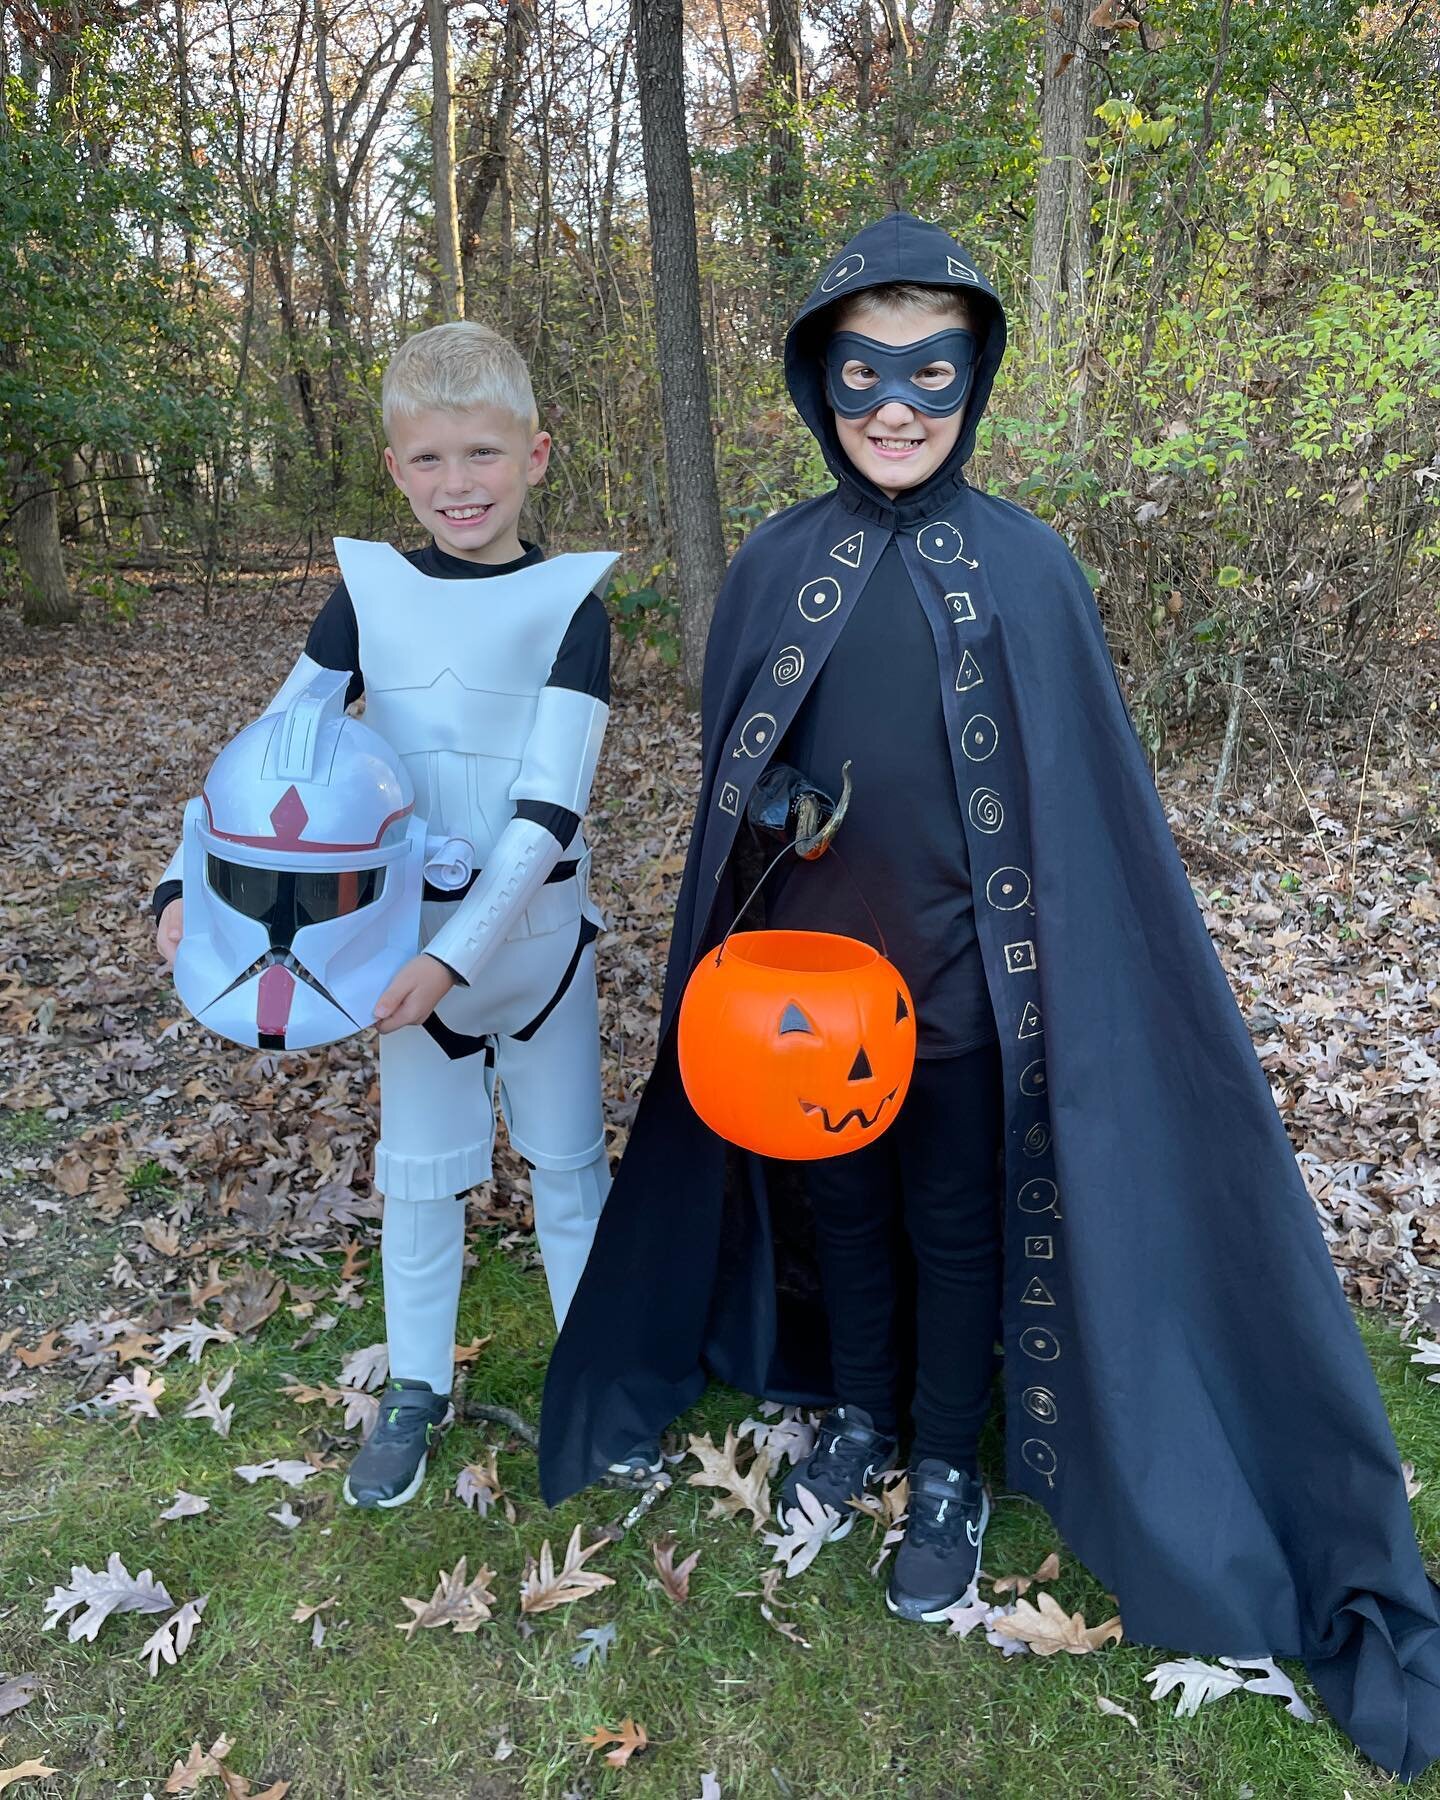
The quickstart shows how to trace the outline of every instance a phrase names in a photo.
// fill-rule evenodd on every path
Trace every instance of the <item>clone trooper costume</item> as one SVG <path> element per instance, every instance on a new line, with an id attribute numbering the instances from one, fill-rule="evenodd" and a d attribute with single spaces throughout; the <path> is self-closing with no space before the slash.
<path id="1" fill-rule="evenodd" d="M 497 1098 L 513 1145 L 531 1166 L 535 1224 L 558 1326 L 575 1291 L 610 1183 L 603 1138 L 594 939 L 603 921 L 587 897 L 588 852 L 581 828 L 608 714 L 608 624 L 597 594 L 617 558 L 604 552 L 541 560 L 537 550 L 494 572 L 430 549 L 404 556 L 387 545 L 342 539 L 335 544 L 343 576 L 267 714 L 284 709 L 327 668 L 347 671 L 346 699 L 366 695 L 365 725 L 389 745 L 410 785 L 428 845 L 420 944 L 458 977 L 429 1020 L 380 1037 L 381 1133 L 375 1160 L 375 1184 L 385 1197 L 382 1256 L 391 1373 L 448 1395 L 463 1257 L 464 1192 L 491 1175 Z M 178 852 L 156 894 L 157 914 L 174 895 L 183 860 Z"/>

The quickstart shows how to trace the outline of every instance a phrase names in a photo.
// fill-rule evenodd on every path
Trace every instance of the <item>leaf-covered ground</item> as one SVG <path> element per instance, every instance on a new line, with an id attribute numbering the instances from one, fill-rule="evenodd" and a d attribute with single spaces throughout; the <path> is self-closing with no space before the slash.
<path id="1" fill-rule="evenodd" d="M 1159 1654 L 1127 1643 L 1076 1654 L 1006 1656 L 983 1636 L 920 1632 L 885 1617 L 874 1565 L 885 1524 L 865 1523 L 787 1581 L 749 1516 L 715 1519 L 692 1457 L 656 1511 L 584 1561 L 573 1599 L 531 1612 L 545 1542 L 559 1570 L 576 1525 L 585 1550 L 626 1510 L 620 1495 L 592 1492 L 551 1515 L 539 1505 L 532 1454 L 503 1428 L 468 1420 L 446 1437 L 422 1499 L 394 1515 L 356 1514 L 337 1495 L 378 1368 L 360 1353 L 383 1337 L 368 1160 L 376 1103 L 370 1042 L 281 1059 L 217 1044 L 184 1019 L 155 962 L 146 899 L 209 755 L 284 674 L 323 584 L 304 596 L 260 578 L 201 618 L 191 594 L 158 598 L 139 621 L 29 639 L 0 618 L 0 758 L 10 795 L 0 860 L 0 1051 L 6 1071 L 0 1142 L 0 1771 L 40 1764 L 16 1793 L 138 1796 L 165 1792 L 388 1796 L 979 1796 L 1364 1795 L 1385 1785 L 1328 1724 L 1304 1725 L 1267 1694 L 1232 1693 L 1181 1719 L 1145 1685 Z M 1402 1339 L 1440 1320 L 1440 913 L 1434 719 L 1393 706 L 1371 735 L 1364 719 L 1292 775 L 1257 718 L 1247 770 L 1207 833 L 1208 763 L 1163 769 L 1160 788 L 1368 1339 L 1402 1447 L 1422 1483 L 1414 1511 L 1428 1555 L 1440 1555 L 1440 1401 Z M 592 817 L 600 899 L 612 919 L 602 950 L 609 1115 L 618 1152 L 653 1048 L 659 976 L 697 762 L 693 723 L 654 666 L 620 660 L 616 708 Z M 473 1258 L 460 1318 L 468 1396 L 534 1418 L 548 1343 L 521 1166 L 506 1157 L 471 1209 Z M 1114 1611 L 1033 1506 L 1002 1497 L 985 1548 L 992 1576 L 1031 1574 L 1058 1548 L 1061 1572 L 1043 1590 L 1095 1629 Z M 173 1609 L 103 1615 L 92 1642 L 43 1625 L 51 1593 L 111 1558 L 163 1585 Z M 720 1444 L 753 1403 L 717 1390 L 684 1426 Z M 674 1567 L 698 1551 L 683 1604 L 669 1594 L 654 1548 L 668 1533 Z M 146 1642 L 203 1596 L 202 1616 L 169 1631 L 174 1665 Z"/>

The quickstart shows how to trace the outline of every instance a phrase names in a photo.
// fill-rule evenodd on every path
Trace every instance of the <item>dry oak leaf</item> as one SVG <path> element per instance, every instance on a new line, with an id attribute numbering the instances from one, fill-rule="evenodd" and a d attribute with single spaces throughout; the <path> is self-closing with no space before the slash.
<path id="1" fill-rule="evenodd" d="M 784 1573 L 780 1567 L 772 1565 L 762 1573 L 760 1591 L 747 1590 L 736 1593 L 733 1598 L 757 1597 L 761 1600 L 760 1611 L 763 1619 L 788 1640 L 808 1649 L 813 1647 L 792 1622 L 779 1616 L 780 1609 L 792 1609 L 794 1603 L 780 1600 L 777 1590 Z"/>
<path id="2" fill-rule="evenodd" d="M 0 1717 L 4 1717 L 23 1708 L 33 1700 L 40 1681 L 38 1674 L 28 1673 L 0 1678 Z"/>
<path id="3" fill-rule="evenodd" d="M 215 1432 L 223 1438 L 228 1438 L 234 1411 L 234 1403 L 224 1406 L 220 1404 L 232 1384 L 236 1365 L 232 1365 L 213 1385 L 203 1377 L 195 1396 L 184 1408 L 183 1414 L 185 1418 L 208 1420 Z"/>
<path id="4" fill-rule="evenodd" d="M 473 1338 L 468 1346 L 454 1345 L 453 1360 L 456 1366 L 465 1366 L 475 1361 L 492 1340 L 494 1334 Z"/>
<path id="5" fill-rule="evenodd" d="M 115 1377 L 103 1391 L 102 1398 L 111 1402 L 134 1417 L 160 1418 L 156 1402 L 166 1389 L 164 1378 L 152 1378 L 145 1368 L 136 1368 L 132 1373 Z"/>
<path id="6" fill-rule="evenodd" d="M 763 1535 L 763 1543 L 774 1550 L 773 1562 L 784 1565 L 786 1577 L 794 1577 L 808 1568 L 842 1522 L 841 1513 L 821 1500 L 803 1483 L 796 1488 L 796 1503 L 786 1509 L 784 1530 L 780 1533 L 768 1532 Z"/>
<path id="7" fill-rule="evenodd" d="M 151 1678 L 157 1677 L 161 1660 L 172 1667 L 188 1647 L 208 1602 L 208 1594 L 186 1603 L 161 1625 L 143 1645 L 140 1654 L 142 1658 L 149 1657 Z"/>
<path id="8" fill-rule="evenodd" d="M 0 1390 L 0 1405 L 10 1404 L 17 1405 L 25 1404 L 35 1397 L 38 1391 L 34 1386 L 17 1386 Z"/>
<path id="9" fill-rule="evenodd" d="M 1057 1553 L 1051 1552 L 1031 1576 L 1002 1576 L 993 1579 L 992 1586 L 996 1594 L 1012 1591 L 1018 1596 L 1024 1595 L 1034 1583 L 1045 1583 L 1059 1579 L 1060 1565 Z"/>
<path id="10" fill-rule="evenodd" d="M 497 1468 L 498 1453 L 495 1446 L 486 1446 L 484 1461 L 466 1464 L 458 1475 L 454 1491 L 456 1496 L 466 1506 L 472 1509 L 482 1518 L 487 1517 L 491 1506 L 504 1495 Z M 514 1523 L 514 1509 L 507 1500 L 505 1509 L 510 1521 Z"/>
<path id="11" fill-rule="evenodd" d="M 1085 1654 L 1098 1650 L 1108 1643 L 1119 1643 L 1122 1637 L 1121 1620 L 1116 1616 L 1095 1627 L 1087 1627 L 1081 1613 L 1067 1615 L 1048 1593 L 1040 1593 L 1038 1607 L 1023 1599 L 1017 1601 L 1014 1612 L 995 1621 L 994 1629 L 999 1635 L 1025 1643 L 1036 1655 L 1047 1656 L 1060 1653 Z"/>
<path id="12" fill-rule="evenodd" d="M 590 1748 L 599 1749 L 610 1743 L 616 1747 L 606 1752 L 605 1761 L 613 1767 L 624 1767 L 635 1753 L 642 1751 L 648 1746 L 648 1736 L 644 1729 L 631 1718 L 626 1718 L 616 1730 L 601 1726 L 590 1736 L 582 1740 Z"/>
<path id="13" fill-rule="evenodd" d="M 164 1329 L 160 1334 L 159 1345 L 150 1358 L 157 1364 L 164 1364 L 181 1349 L 186 1350 L 189 1362 L 198 1363 L 204 1349 L 211 1343 L 225 1344 L 235 1341 L 234 1334 L 222 1327 L 214 1326 L 193 1318 L 181 1326 Z"/>
<path id="14" fill-rule="evenodd" d="M 171 1506 L 159 1515 L 159 1521 L 173 1521 L 202 1514 L 211 1509 L 208 1498 L 192 1494 L 182 1489 L 177 1489 L 175 1499 Z"/>
<path id="15" fill-rule="evenodd" d="M 35 1759 L 31 1759 L 6 1769 L 0 1769 L 0 1792 L 20 1781 L 30 1779 L 41 1779 L 55 1774 L 57 1770 Z"/>
<path id="16" fill-rule="evenodd" d="M 203 1751 L 198 1740 L 193 1741 L 187 1758 L 182 1762 L 178 1760 L 162 1791 L 167 1794 L 193 1793 L 201 1781 L 210 1778 L 222 1779 L 222 1760 L 232 1748 L 231 1740 L 222 1735 L 215 1740 L 208 1752 Z"/>
<path id="17" fill-rule="evenodd" d="M 236 1467 L 233 1472 L 246 1483 L 252 1485 L 264 1478 L 274 1478 L 291 1487 L 301 1488 L 305 1481 L 322 1472 L 314 1464 L 297 1460 L 270 1459 L 265 1462 L 255 1465 L 244 1465 Z"/>
<path id="18" fill-rule="evenodd" d="M 733 1427 L 727 1427 L 724 1446 L 717 1448 L 709 1435 L 688 1437 L 688 1452 L 702 1464 L 701 1469 L 687 1477 L 688 1485 L 717 1487 L 725 1490 L 714 1502 L 710 1516 L 737 1518 L 741 1512 L 748 1510 L 753 1514 L 753 1529 L 758 1530 L 771 1519 L 771 1506 L 767 1480 L 771 1460 L 767 1451 L 760 1451 L 743 1474 L 735 1464 L 740 1442 Z"/>
<path id="19" fill-rule="evenodd" d="M 583 1567 L 589 1558 L 609 1545 L 611 1539 L 603 1538 L 582 1551 L 580 1545 L 581 1527 L 576 1525 L 568 1545 L 564 1563 L 557 1573 L 549 1540 L 543 1541 L 538 1563 L 528 1558 L 520 1587 L 522 1614 L 538 1614 L 573 1602 L 614 1583 L 613 1578 L 598 1571 Z"/>
<path id="20" fill-rule="evenodd" d="M 677 1565 L 674 1560 L 677 1541 L 673 1534 L 667 1532 L 657 1539 L 652 1548 L 654 1562 L 662 1589 L 673 1602 L 682 1605 L 688 1602 L 690 1577 L 698 1563 L 701 1551 L 697 1550 Z"/>
<path id="21" fill-rule="evenodd" d="M 45 1605 L 46 1617 L 43 1629 L 50 1629 L 75 1608 L 85 1608 L 69 1625 L 67 1634 L 70 1643 L 83 1639 L 93 1642 L 102 1624 L 113 1613 L 135 1611 L 154 1613 L 170 1610 L 175 1604 L 163 1584 L 155 1581 L 149 1568 L 132 1578 L 117 1552 L 111 1554 L 104 1572 L 93 1571 L 84 1565 L 72 1565 L 70 1586 L 57 1586 Z"/>
<path id="22" fill-rule="evenodd" d="M 452 1626 L 458 1634 L 472 1633 L 493 1617 L 491 1609 L 496 1597 L 487 1584 L 494 1578 L 494 1572 L 483 1566 L 471 1582 L 466 1580 L 466 1559 L 463 1555 L 452 1571 L 440 1574 L 435 1591 L 427 1602 L 401 1596 L 403 1602 L 415 1616 L 395 1626 L 411 1640 L 416 1629 Z"/>
<path id="23" fill-rule="evenodd" d="M 32 1350 L 17 1346 L 12 1353 L 27 1370 L 48 1365 L 64 1357 L 68 1352 L 55 1346 L 58 1328 L 47 1331 Z"/>

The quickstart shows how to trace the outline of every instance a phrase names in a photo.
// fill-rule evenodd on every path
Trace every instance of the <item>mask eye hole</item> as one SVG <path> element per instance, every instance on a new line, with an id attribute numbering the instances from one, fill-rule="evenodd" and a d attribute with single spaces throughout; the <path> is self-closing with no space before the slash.
<path id="1" fill-rule="evenodd" d="M 903 993 L 897 990 L 896 1003 L 895 1023 L 901 1023 L 910 1016 L 908 1007 Z"/>
<path id="2" fill-rule="evenodd" d="M 816 1035 L 814 1027 L 798 1004 L 792 1001 L 785 1008 L 780 1021 L 779 1032 L 781 1036 L 797 1033 L 807 1035 Z"/>

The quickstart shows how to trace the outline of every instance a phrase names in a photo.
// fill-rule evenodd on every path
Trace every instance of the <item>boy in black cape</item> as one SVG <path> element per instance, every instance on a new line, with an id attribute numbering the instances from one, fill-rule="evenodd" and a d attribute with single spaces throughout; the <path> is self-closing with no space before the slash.
<path id="1" fill-rule="evenodd" d="M 858 1259 L 875 1237 L 837 1165 L 869 1156 L 876 1212 L 901 1208 L 914 1247 L 917 1474 L 950 1464 L 953 1509 L 917 1483 L 918 1515 L 928 1521 L 912 1560 L 924 1577 L 955 1548 L 942 1513 L 969 1524 L 974 1551 L 985 1502 L 955 1457 L 970 1457 L 987 1374 L 996 1241 L 986 1188 L 989 1152 L 999 1145 L 1006 1483 L 1045 1506 L 1074 1552 L 1117 1597 L 1129 1639 L 1213 1656 L 1301 1657 L 1335 1719 L 1364 1753 L 1412 1778 L 1440 1753 L 1440 1594 L 1425 1574 L 1378 1390 L 1241 1016 L 1208 937 L 1127 716 L 1093 598 L 1065 543 L 1012 502 L 977 492 L 962 473 L 1006 343 L 998 297 L 961 247 L 937 228 L 897 213 L 863 230 L 828 266 L 790 329 L 787 381 L 838 486 L 763 523 L 738 553 L 716 604 L 701 703 L 705 770 L 685 874 L 678 899 L 656 1061 L 581 1284 L 548 1370 L 542 1429 L 542 1485 L 551 1504 L 623 1465 L 643 1467 L 666 1424 L 697 1401 L 711 1376 L 749 1393 L 805 1404 L 837 1402 L 820 1441 L 857 1488 L 899 1424 L 893 1367 L 911 1322 L 903 1302 L 886 1314 Z M 906 1105 L 872 1150 L 836 1160 L 820 1182 L 729 1147 L 702 1124 L 686 1101 L 676 1061 L 676 1016 L 690 971 L 737 914 L 754 873 L 741 872 L 747 820 L 764 828 L 793 816 L 808 782 L 834 793 L 839 752 L 855 761 L 855 797 L 836 843 L 914 992 L 921 1058 Z M 769 920 L 871 936 L 863 914 L 846 914 L 833 852 L 804 867 L 788 860 Z M 943 1173 L 966 1220 L 965 1242 L 946 1224 Z M 937 1323 L 934 1296 L 970 1296 Z"/>

